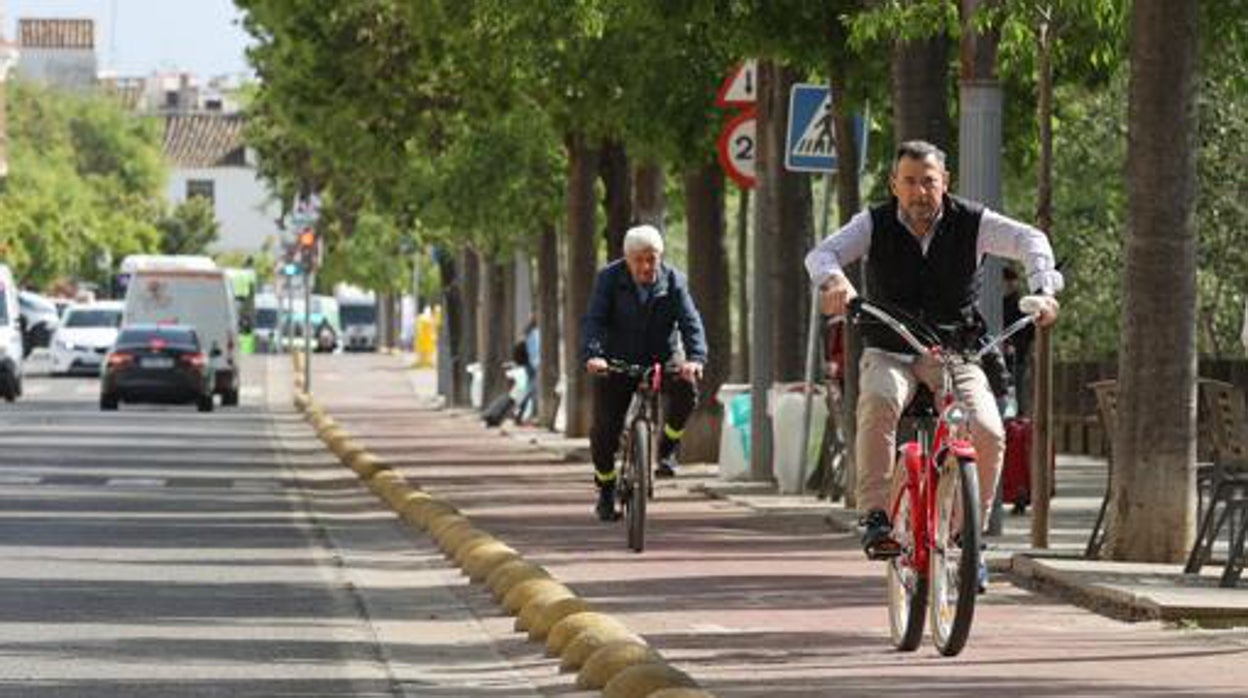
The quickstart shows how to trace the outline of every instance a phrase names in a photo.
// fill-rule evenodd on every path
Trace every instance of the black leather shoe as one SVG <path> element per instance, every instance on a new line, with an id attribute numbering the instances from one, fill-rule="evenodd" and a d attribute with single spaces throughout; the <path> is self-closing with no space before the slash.
<path id="1" fill-rule="evenodd" d="M 901 552 L 900 545 L 892 536 L 892 530 L 887 513 L 879 508 L 867 513 L 860 522 L 864 529 L 861 539 L 864 551 L 870 560 L 885 560 L 898 556 Z"/>
<path id="2" fill-rule="evenodd" d="M 673 478 L 676 476 L 677 466 L 674 456 L 670 456 L 661 459 L 655 470 L 655 477 L 662 479 Z"/>

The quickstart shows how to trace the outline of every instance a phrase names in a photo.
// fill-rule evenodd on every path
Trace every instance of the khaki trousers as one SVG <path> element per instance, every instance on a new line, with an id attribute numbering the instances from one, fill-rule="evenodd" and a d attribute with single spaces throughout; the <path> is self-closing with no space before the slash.
<path id="1" fill-rule="evenodd" d="M 899 418 L 921 381 L 938 396 L 943 384 L 940 364 L 929 357 L 914 357 L 867 349 L 863 353 L 860 363 L 860 389 L 857 407 L 856 466 L 856 495 L 860 511 L 888 508 L 890 476 L 896 453 L 896 432 Z M 995 400 L 983 371 L 977 365 L 963 364 L 954 369 L 954 382 L 968 401 L 971 442 L 976 450 L 981 502 L 981 521 L 991 507 L 1003 461 L 1005 444 L 1004 428 Z"/>

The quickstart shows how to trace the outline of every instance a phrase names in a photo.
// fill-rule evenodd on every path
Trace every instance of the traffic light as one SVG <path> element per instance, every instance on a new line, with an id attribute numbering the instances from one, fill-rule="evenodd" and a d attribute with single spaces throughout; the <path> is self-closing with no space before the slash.
<path id="1" fill-rule="evenodd" d="M 300 261 L 303 268 L 309 270 L 313 269 L 317 266 L 318 258 L 317 250 L 318 242 L 315 228 L 310 226 L 301 229 L 297 235 L 296 244 L 296 258 Z"/>

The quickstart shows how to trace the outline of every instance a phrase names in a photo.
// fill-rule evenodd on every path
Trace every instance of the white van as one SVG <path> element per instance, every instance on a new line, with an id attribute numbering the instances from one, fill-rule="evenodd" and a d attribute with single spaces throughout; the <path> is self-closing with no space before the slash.
<path id="1" fill-rule="evenodd" d="M 142 323 L 163 324 L 181 324 L 194 326 L 204 347 L 208 349 L 213 365 L 215 376 L 214 392 L 222 396 L 221 404 L 225 406 L 238 405 L 240 380 L 237 356 L 237 315 L 224 270 L 205 268 L 200 264 L 180 266 L 174 257 L 140 266 L 132 271 L 127 287 L 123 325 Z"/>
<path id="2" fill-rule="evenodd" d="M 11 270 L 7 265 L 0 264 L 0 395 L 6 402 L 12 402 L 22 394 L 23 361 L 24 353 L 20 319 L 19 290 L 15 283 Z"/>
<path id="3" fill-rule="evenodd" d="M 375 351 L 377 347 L 377 307 L 375 294 L 344 285 L 336 287 L 335 294 L 339 308 L 339 316 L 343 337 L 342 346 L 349 351 Z"/>

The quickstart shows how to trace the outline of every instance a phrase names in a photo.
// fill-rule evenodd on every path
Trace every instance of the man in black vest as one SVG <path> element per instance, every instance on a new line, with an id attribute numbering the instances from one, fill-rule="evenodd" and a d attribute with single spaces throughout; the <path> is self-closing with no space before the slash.
<path id="1" fill-rule="evenodd" d="M 615 455 L 628 409 L 638 381 L 608 370 L 609 358 L 636 365 L 676 364 L 680 377 L 662 382 L 662 391 L 666 398 L 666 418 L 659 441 L 657 477 L 675 477 L 676 456 L 686 423 L 696 404 L 696 381 L 701 378 L 708 353 L 704 327 L 684 275 L 662 261 L 664 243 L 660 232 L 651 225 L 639 225 L 628 230 L 623 241 L 624 258 L 614 261 L 599 271 L 581 327 L 582 342 L 581 357 L 588 373 L 597 375 L 593 424 L 590 437 L 598 491 L 597 517 L 604 522 L 618 518 L 615 506 Z"/>
<path id="2" fill-rule="evenodd" d="M 1041 231 L 949 193 L 945 153 L 925 141 L 910 141 L 900 145 L 891 173 L 891 200 L 858 214 L 809 253 L 805 263 L 813 282 L 820 287 L 822 312 L 831 315 L 844 314 L 848 301 L 859 294 L 841 270 L 847 265 L 865 256 L 866 296 L 934 325 L 963 327 L 960 335 L 984 333 L 976 308 L 979 265 L 985 253 L 1023 261 L 1032 292 L 1046 297 L 1038 323 L 1047 326 L 1057 319 L 1057 302 L 1050 297 L 1063 286 L 1047 237 Z M 856 447 L 857 471 L 856 494 L 864 528 L 862 544 L 869 557 L 881 560 L 899 553 L 887 512 L 888 474 L 895 454 L 897 421 L 921 381 L 935 392 L 942 386 L 939 364 L 918 356 L 886 326 L 862 325 L 865 349 L 861 358 Z M 1004 429 L 988 380 L 979 366 L 967 365 L 952 376 L 969 400 L 971 438 L 977 454 L 982 512 L 990 507 L 1004 456 Z"/>

